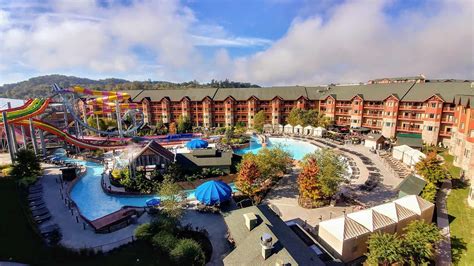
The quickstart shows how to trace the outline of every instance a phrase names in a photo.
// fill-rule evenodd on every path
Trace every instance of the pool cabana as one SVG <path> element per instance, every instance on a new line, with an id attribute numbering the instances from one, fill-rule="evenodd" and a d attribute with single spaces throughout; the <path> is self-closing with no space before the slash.
<path id="1" fill-rule="evenodd" d="M 302 135 L 303 131 L 303 126 L 299 125 L 296 125 L 293 129 L 293 133 L 298 135 Z"/>
<path id="2" fill-rule="evenodd" d="M 294 130 L 293 132 L 293 126 L 289 124 L 288 124 L 284 126 L 284 133 L 289 134 L 293 134 Z"/>
<path id="3" fill-rule="evenodd" d="M 303 130 L 304 134 L 303 132 L 304 135 L 309 135 L 310 137 L 313 133 L 314 127 L 309 125 L 305 127 L 304 128 L 304 132 Z"/>
<path id="4" fill-rule="evenodd" d="M 263 127 L 263 132 L 266 133 L 273 133 L 273 126 L 270 124 L 264 124 Z"/>

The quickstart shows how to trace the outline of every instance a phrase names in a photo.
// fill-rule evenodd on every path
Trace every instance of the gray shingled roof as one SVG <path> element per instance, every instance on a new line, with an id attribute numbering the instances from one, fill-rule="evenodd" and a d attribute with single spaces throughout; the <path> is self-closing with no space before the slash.
<path id="1" fill-rule="evenodd" d="M 428 82 L 426 83 L 416 83 L 414 87 L 407 94 L 402 100 L 405 101 L 424 101 L 426 100 L 435 94 L 437 94 L 442 97 L 444 101 L 449 102 L 453 102 L 456 95 L 469 95 L 474 96 L 474 88 L 471 88 L 471 82 Z"/>
<path id="2" fill-rule="evenodd" d="M 224 214 L 224 219 L 228 227 L 230 235 L 234 239 L 236 246 L 234 250 L 224 258 L 224 265 L 276 265 L 276 262 L 292 263 L 290 265 L 325 265 L 295 233 L 266 205 L 259 205 L 235 210 Z M 270 257 L 265 260 L 262 257 L 261 252 L 260 237 L 265 233 L 272 235 L 274 246 L 274 252 Z M 253 229 L 250 232 L 245 225 L 244 214 L 253 212 L 259 219 L 259 224 Z"/>
<path id="3" fill-rule="evenodd" d="M 224 166 L 229 167 L 232 163 L 232 158 L 233 154 L 232 151 L 214 151 L 215 156 L 203 156 L 205 157 L 200 156 L 196 156 L 192 153 L 181 153 L 177 154 L 176 158 L 177 162 L 185 167 L 191 167 L 189 168 L 200 167 L 220 167 Z"/>
<path id="4" fill-rule="evenodd" d="M 415 83 L 396 83 L 392 84 L 378 84 L 356 85 L 334 86 L 330 86 L 330 89 L 319 98 L 324 100 L 327 96 L 332 95 L 338 100 L 351 100 L 354 96 L 359 95 L 366 101 L 381 101 L 393 94 L 400 98 L 404 96 L 409 90 L 413 85 Z"/>
<path id="5" fill-rule="evenodd" d="M 222 88 L 218 90 L 213 100 L 221 101 L 225 100 L 227 97 L 231 96 L 235 99 L 239 101 L 243 101 L 248 99 L 254 96 L 261 100 L 271 100 L 278 96 L 286 100 L 296 100 L 302 96 L 304 97 L 308 97 L 307 92 L 305 87 L 301 86 L 290 86 L 286 87 L 278 87 L 256 88 Z"/>

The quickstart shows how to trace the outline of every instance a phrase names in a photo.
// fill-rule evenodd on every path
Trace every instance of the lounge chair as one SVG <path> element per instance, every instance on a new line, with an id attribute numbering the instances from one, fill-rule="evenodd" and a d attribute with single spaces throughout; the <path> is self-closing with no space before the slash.
<path id="1" fill-rule="evenodd" d="M 38 200 L 30 201 L 29 204 L 30 207 L 36 206 L 40 206 L 45 204 L 45 202 L 41 199 Z"/>
<path id="2" fill-rule="evenodd" d="M 31 195 L 32 194 L 40 193 L 44 190 L 41 188 L 29 188 L 28 191 Z"/>
<path id="3" fill-rule="evenodd" d="M 41 216 L 47 214 L 49 214 L 49 210 L 45 207 L 37 210 L 34 210 L 33 209 L 32 214 L 34 217 Z"/>
<path id="4" fill-rule="evenodd" d="M 49 225 L 42 227 L 39 228 L 40 232 L 43 236 L 47 236 L 48 235 L 55 231 L 60 229 L 58 225 L 56 224 L 53 224 Z"/>
<path id="5" fill-rule="evenodd" d="M 49 213 L 46 214 L 38 216 L 34 216 L 33 219 L 34 219 L 36 223 L 40 224 L 47 220 L 51 219 L 51 214 Z"/>
<path id="6" fill-rule="evenodd" d="M 35 195 L 33 196 L 28 196 L 28 198 L 27 198 L 29 202 L 32 202 L 42 200 L 42 196 L 40 195 Z"/>
<path id="7" fill-rule="evenodd" d="M 41 209 L 46 207 L 43 201 L 41 204 L 35 205 L 30 205 L 30 210 L 32 211 Z"/>
<path id="8" fill-rule="evenodd" d="M 40 183 L 38 184 L 37 184 L 29 186 L 29 189 L 32 189 L 43 188 L 42 184 Z"/>

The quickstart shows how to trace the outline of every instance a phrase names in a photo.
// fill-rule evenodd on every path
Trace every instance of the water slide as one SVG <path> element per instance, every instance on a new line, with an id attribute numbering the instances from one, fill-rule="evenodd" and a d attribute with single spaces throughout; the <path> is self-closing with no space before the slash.
<path id="1" fill-rule="evenodd" d="M 62 88 L 55 84 L 53 86 L 53 91 L 59 95 L 68 111 L 73 117 L 76 122 L 83 127 L 91 131 L 102 135 L 113 136 L 120 136 L 133 135 L 144 123 L 143 119 L 137 123 L 136 116 L 138 115 L 143 117 L 143 113 L 137 109 L 138 105 L 134 103 L 122 102 L 130 99 L 131 96 L 127 93 L 111 91 L 102 91 L 92 90 L 77 86 L 70 88 Z M 110 132 L 108 131 L 103 131 L 88 125 L 84 121 L 75 111 L 73 106 L 67 98 L 65 94 L 80 94 L 98 97 L 87 100 L 86 104 L 101 108 L 101 110 L 90 112 L 86 115 L 95 114 L 97 115 L 107 113 L 117 112 L 117 103 L 119 110 L 127 110 L 121 119 L 116 120 L 122 122 L 123 117 L 131 117 L 134 126 L 126 130 Z"/>
<path id="2" fill-rule="evenodd" d="M 51 99 L 30 99 L 22 106 L 5 110 L 7 116 L 7 120 L 9 124 L 25 126 L 29 126 L 29 119 L 43 113 L 50 103 Z M 92 144 L 82 140 L 80 140 L 73 136 L 50 124 L 40 120 L 36 119 L 32 119 L 32 123 L 34 127 L 43 130 L 52 134 L 72 144 L 81 148 L 85 148 L 94 150 L 99 149 L 110 150 L 123 148 L 125 146 L 117 145 L 102 145 Z M 17 140 L 18 140 L 18 133 L 16 129 L 15 131 Z M 0 119 L 3 119 L 2 114 L 0 114 Z M 3 120 L 0 120 L 1 121 L 0 125 L 3 125 Z"/>

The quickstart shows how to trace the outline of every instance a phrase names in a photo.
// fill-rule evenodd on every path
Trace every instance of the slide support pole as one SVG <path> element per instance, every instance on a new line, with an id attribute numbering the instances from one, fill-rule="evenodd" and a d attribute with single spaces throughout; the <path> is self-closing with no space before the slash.
<path id="1" fill-rule="evenodd" d="M 15 156 L 15 152 L 13 149 L 12 145 L 11 134 L 8 124 L 7 119 L 7 115 L 6 111 L 3 111 L 2 113 L 4 128 L 6 136 L 7 144 L 11 160 L 12 164 L 14 162 Z"/>
<path id="2" fill-rule="evenodd" d="M 38 155 L 38 149 L 36 137 L 36 132 L 33 126 L 32 120 L 30 117 L 29 122 L 29 126 L 31 137 L 32 142 L 35 155 Z"/>

